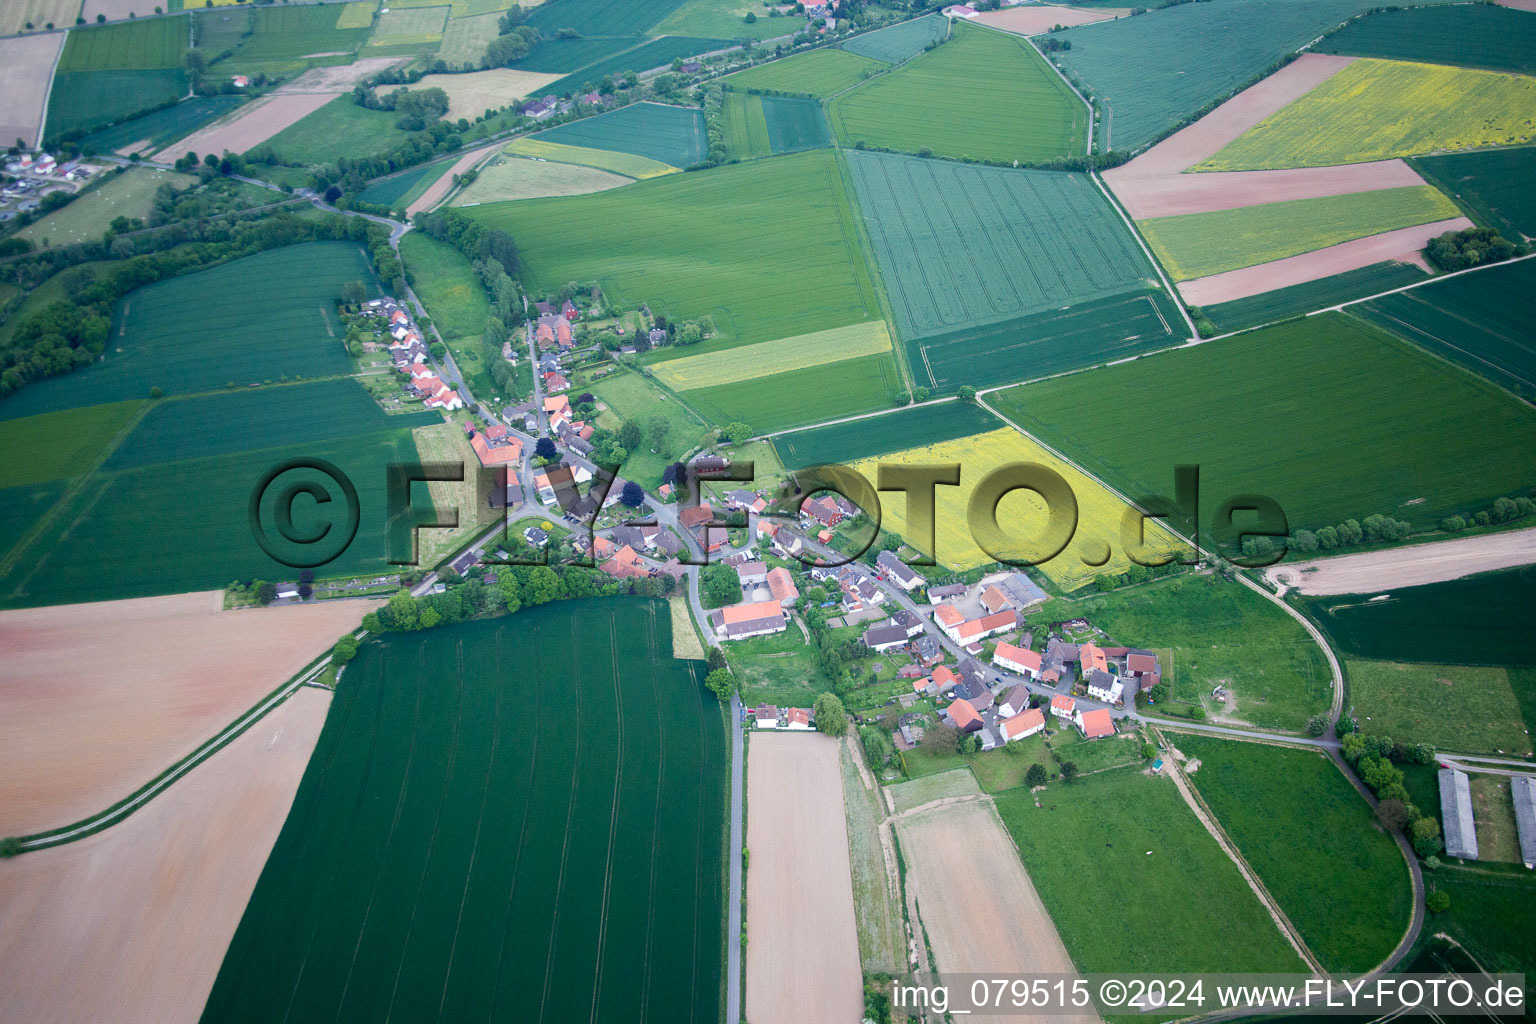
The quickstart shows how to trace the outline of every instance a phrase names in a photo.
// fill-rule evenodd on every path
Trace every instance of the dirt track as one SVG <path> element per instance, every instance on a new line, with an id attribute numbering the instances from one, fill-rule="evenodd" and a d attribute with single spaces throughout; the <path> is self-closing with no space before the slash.
<path id="1" fill-rule="evenodd" d="M 408 217 L 432 208 L 453 188 L 454 176 L 461 175 L 484 160 L 504 146 L 506 142 L 498 142 L 468 152 L 453 164 L 451 168 L 430 185 L 406 210 Z"/>
<path id="2" fill-rule="evenodd" d="M 941 973 L 1028 974 L 1074 973 L 1074 966 L 990 801 L 971 798 L 944 803 L 901 816 L 895 824 L 907 870 L 905 880 L 909 895 L 914 897 Z M 1051 1015 L 1029 1017 L 1038 1022 L 1095 1020 L 1096 1014 L 1081 1016 Z M 964 1019 L 1009 1024 L 1020 1017 L 970 1014 Z"/>
<path id="3" fill-rule="evenodd" d="M 24 834 L 74 822 L 121 799 L 187 754 L 280 685 L 361 620 L 377 601 L 335 601 L 315 605 L 222 612 L 220 592 L 0 612 L 0 647 L 8 655 L 0 674 L 0 835 Z"/>
<path id="4" fill-rule="evenodd" d="M 838 742 L 820 734 L 777 734 L 758 732 L 751 737 L 747 769 L 748 817 L 746 847 L 748 851 L 745 1019 L 753 1024 L 848 1024 L 859 1020 L 863 1007 L 862 978 L 854 912 Z"/>
<path id="5" fill-rule="evenodd" d="M 1478 573 L 1536 563 L 1536 528 L 1514 531 L 1279 565 L 1266 570 L 1265 575 L 1271 582 L 1288 584 L 1303 594 L 1316 595 L 1362 594 L 1451 580 Z"/>
<path id="6" fill-rule="evenodd" d="M 329 695 L 307 687 L 124 823 L 78 842 L 0 862 L 0 1003 L 8 1020 L 35 1022 L 119 1021 L 197 1024 L 223 957 L 281 827 L 324 722 Z"/>
<path id="7" fill-rule="evenodd" d="M 1193 305 L 1216 304 L 1326 277 L 1389 260 L 1423 264 L 1421 251 L 1430 239 L 1445 232 L 1462 230 L 1474 226 L 1467 218 L 1461 217 L 1374 235 L 1296 256 L 1180 283 L 1178 288 L 1185 301 Z"/>
<path id="8" fill-rule="evenodd" d="M 1034 35 L 1050 31 L 1054 25 L 1073 26 L 1112 19 L 1118 15 L 1129 14 L 1130 9 L 1091 9 L 1033 5 L 982 13 L 975 18 L 977 22 L 995 28 L 1023 35 Z"/>

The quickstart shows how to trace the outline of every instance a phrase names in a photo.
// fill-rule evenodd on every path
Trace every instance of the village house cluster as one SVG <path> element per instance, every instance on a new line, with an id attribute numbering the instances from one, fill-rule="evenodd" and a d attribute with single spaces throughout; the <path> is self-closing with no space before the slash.
<path id="1" fill-rule="evenodd" d="M 407 309 L 390 297 L 368 301 L 363 307 L 365 312 L 383 319 L 385 329 L 390 339 L 388 347 L 393 365 L 406 379 L 405 390 L 408 394 L 421 398 L 425 407 L 450 411 L 464 408 L 464 401 L 455 389 L 441 380 L 430 363 L 429 350 L 418 327 Z"/>
<path id="2" fill-rule="evenodd" d="M 75 160 L 68 160 L 60 164 L 54 156 L 46 152 L 23 151 L 5 164 L 4 171 L 13 178 L 0 189 L 0 221 L 11 220 L 19 214 L 39 210 L 43 195 L 56 191 L 71 191 L 80 187 L 71 183 L 85 182 L 98 172 L 101 168 Z"/>

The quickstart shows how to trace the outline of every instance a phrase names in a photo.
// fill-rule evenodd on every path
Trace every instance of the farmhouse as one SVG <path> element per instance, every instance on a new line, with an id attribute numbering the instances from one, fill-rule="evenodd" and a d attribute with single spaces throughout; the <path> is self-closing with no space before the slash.
<path id="1" fill-rule="evenodd" d="M 466 424 L 471 445 L 482 465 L 488 467 L 520 464 L 523 450 L 522 441 L 510 434 L 505 426 L 498 424 L 489 426 L 477 432 L 472 425 Z"/>
<path id="2" fill-rule="evenodd" d="M 1023 713 L 1029 707 L 1030 692 L 1026 684 L 1019 684 L 1008 691 L 999 706 L 999 713 L 1005 717 L 1012 717 Z"/>
<path id="3" fill-rule="evenodd" d="M 749 586 L 766 583 L 767 579 L 767 567 L 765 563 L 754 561 L 747 561 L 734 566 L 742 586 Z"/>
<path id="4" fill-rule="evenodd" d="M 992 658 L 993 664 L 1012 672 L 1032 679 L 1038 677 L 1042 665 L 1040 653 L 1021 648 L 1005 642 L 998 642 Z"/>
<path id="5" fill-rule="evenodd" d="M 811 729 L 811 713 L 809 708 L 786 708 L 782 728 L 793 731 L 803 731 Z"/>
<path id="6" fill-rule="evenodd" d="M 787 622 L 782 605 L 775 601 L 739 603 L 711 612 L 711 621 L 717 633 L 724 639 L 735 640 L 781 632 L 787 628 Z"/>
<path id="7" fill-rule="evenodd" d="M 973 705 L 963 698 L 953 701 L 943 712 L 943 717 L 953 726 L 963 732 L 969 733 L 979 731 L 983 726 L 983 720 Z"/>
<path id="8" fill-rule="evenodd" d="M 1045 729 L 1045 716 L 1037 709 L 1031 709 L 1004 719 L 1000 724 L 1004 741 L 1009 742 L 1024 739 Z"/>
<path id="9" fill-rule="evenodd" d="M 1105 671 L 1095 669 L 1087 674 L 1087 688 L 1089 696 L 1108 703 L 1117 703 L 1123 698 L 1124 686 L 1116 677 Z"/>
<path id="10" fill-rule="evenodd" d="M 892 625 L 883 625 L 866 630 L 862 638 L 864 645 L 870 650 L 882 653 L 897 648 L 904 647 L 909 639 L 905 630 L 898 626 Z"/>
<path id="11" fill-rule="evenodd" d="M 788 570 L 782 567 L 777 567 L 768 571 L 766 579 L 773 599 L 779 602 L 781 606 L 786 608 L 791 606 L 799 599 L 799 592 Z"/>
<path id="12" fill-rule="evenodd" d="M 1115 727 L 1111 713 L 1107 707 L 1093 710 L 1076 712 L 1074 723 L 1086 739 L 1093 739 L 1114 735 Z"/>
<path id="13" fill-rule="evenodd" d="M 761 704 L 754 708 L 752 712 L 754 723 L 757 728 L 767 728 L 771 729 L 778 728 L 779 710 L 775 705 Z"/>
<path id="14" fill-rule="evenodd" d="M 1465 859 L 1478 859 L 1478 849 L 1469 779 L 1465 772 L 1444 767 L 1438 773 L 1445 851 L 1448 856 Z"/>
<path id="15" fill-rule="evenodd" d="M 1517 776 L 1511 780 L 1511 793 L 1514 806 L 1522 862 L 1529 869 L 1536 869 L 1536 783 L 1528 776 Z"/>
<path id="16" fill-rule="evenodd" d="M 1079 648 L 1080 674 L 1086 678 L 1092 671 L 1108 672 L 1108 660 L 1104 651 L 1090 642 L 1084 644 Z"/>
<path id="17" fill-rule="evenodd" d="M 960 612 L 953 605 L 942 605 L 936 610 L 935 620 L 950 639 L 960 645 L 978 643 L 990 636 L 1011 630 L 1017 625 L 1017 614 L 1010 609 L 976 619 L 965 620 Z"/>
<path id="18" fill-rule="evenodd" d="M 598 567 L 603 572 L 619 578 L 634 578 L 650 576 L 650 570 L 632 548 L 627 545 L 621 548 L 609 559 Z"/>
<path id="19" fill-rule="evenodd" d="M 926 579 L 899 559 L 893 551 L 881 551 L 876 558 L 876 565 L 884 578 L 893 582 L 905 591 L 910 592 L 926 583 Z"/>
<path id="20" fill-rule="evenodd" d="M 1067 695 L 1058 694 L 1052 697 L 1050 709 L 1053 716 L 1066 720 L 1073 720 L 1075 715 L 1075 698 Z"/>

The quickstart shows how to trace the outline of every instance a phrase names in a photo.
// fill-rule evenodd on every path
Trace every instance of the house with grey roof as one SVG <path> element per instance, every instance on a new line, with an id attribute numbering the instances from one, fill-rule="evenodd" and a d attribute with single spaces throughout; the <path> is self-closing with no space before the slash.
<path id="1" fill-rule="evenodd" d="M 872 651 L 883 652 L 905 646 L 909 639 L 905 629 L 894 625 L 884 625 L 871 628 L 865 631 L 862 638 L 865 646 Z"/>
<path id="2" fill-rule="evenodd" d="M 1439 784 L 1445 853 L 1449 856 L 1464 859 L 1478 859 L 1478 850 L 1469 780 L 1467 773 L 1454 769 L 1444 768 L 1439 771 Z"/>
<path id="3" fill-rule="evenodd" d="M 876 558 L 876 566 L 884 576 L 894 582 L 904 590 L 909 592 L 926 583 L 925 578 L 903 562 L 891 551 L 881 551 Z"/>
<path id="4" fill-rule="evenodd" d="M 1528 869 L 1536 869 L 1536 781 L 1528 776 L 1517 776 L 1511 779 L 1511 793 L 1513 801 L 1522 861 Z"/>

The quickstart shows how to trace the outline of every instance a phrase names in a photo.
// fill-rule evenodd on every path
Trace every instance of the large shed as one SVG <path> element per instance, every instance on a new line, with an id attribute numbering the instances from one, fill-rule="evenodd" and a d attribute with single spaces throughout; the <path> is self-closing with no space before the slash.
<path id="1" fill-rule="evenodd" d="M 1511 793 L 1513 800 L 1522 861 L 1528 869 L 1536 869 L 1536 783 L 1530 776 L 1516 776 L 1511 781 Z"/>
<path id="2" fill-rule="evenodd" d="M 1444 768 L 1439 771 L 1439 782 L 1445 851 L 1449 856 L 1464 859 L 1478 859 L 1478 850 L 1469 780 L 1467 774 L 1456 769 Z"/>

